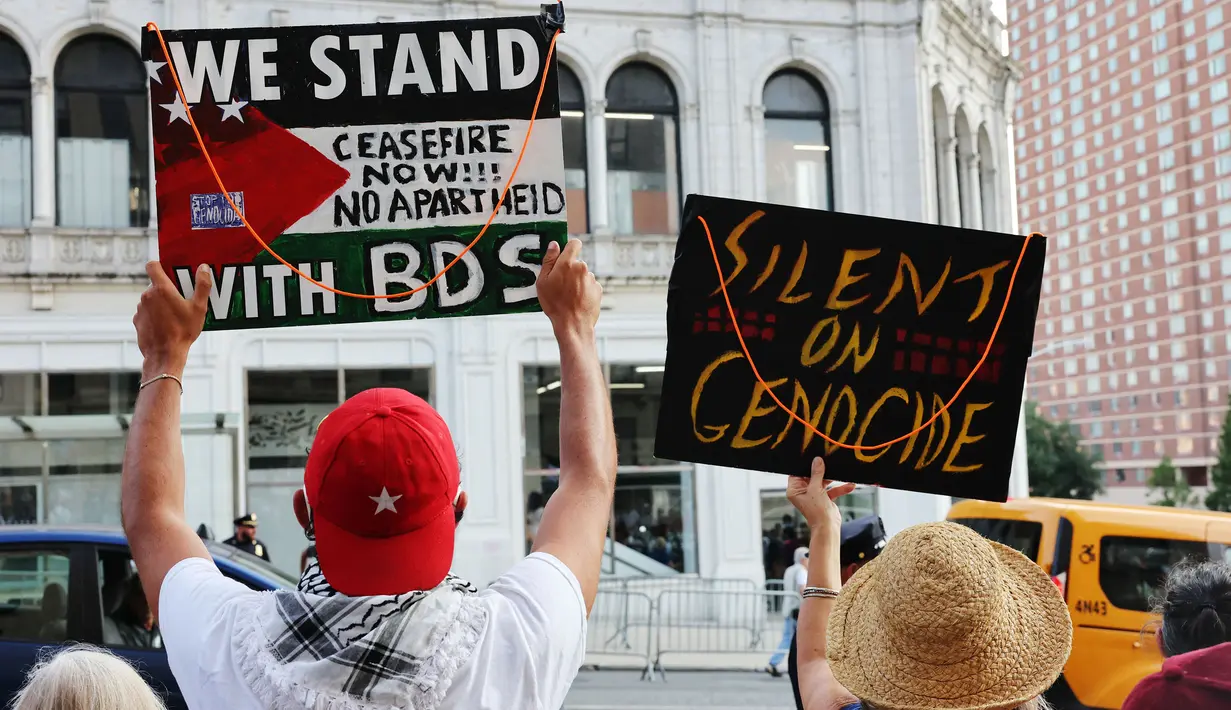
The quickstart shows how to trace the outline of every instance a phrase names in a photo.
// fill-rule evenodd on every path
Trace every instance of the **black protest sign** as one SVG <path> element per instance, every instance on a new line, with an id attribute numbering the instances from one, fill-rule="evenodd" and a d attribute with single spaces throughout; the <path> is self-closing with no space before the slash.
<path id="1" fill-rule="evenodd" d="M 533 283 L 548 241 L 566 241 L 565 188 L 556 63 L 552 51 L 553 30 L 542 15 L 438 22 L 184 30 L 145 31 L 142 48 L 150 82 L 160 253 L 163 266 L 181 289 L 191 290 L 193 268 L 202 263 L 213 266 L 215 285 L 206 327 L 211 330 L 538 311 Z M 267 252 L 248 231 L 241 215 L 284 261 Z M 349 298 L 334 291 L 379 296 L 417 292 L 395 298 Z M 224 194 L 205 158 L 207 151 L 225 186 Z M 495 210 L 497 216 L 482 238 L 470 246 Z M 171 74 L 173 66 L 183 89 L 183 102 Z M 189 118 L 203 134 L 198 141 Z"/>
<path id="2" fill-rule="evenodd" d="M 668 345 L 655 447 L 656 457 L 806 476 L 813 456 L 825 456 L 831 478 L 908 490 L 990 500 L 1006 500 L 1028 357 L 1031 349 L 1045 254 L 1045 240 L 885 219 L 705 197 L 689 196 L 668 294 Z M 713 252 L 700 217 L 708 223 L 736 319 L 753 362 L 744 355 L 724 299 Z M 817 432 L 846 445 L 869 447 L 911 435 L 887 448 L 850 450 L 825 441 Z M 944 408 L 986 352 L 988 357 L 950 408 Z M 1009 300 L 992 347 L 987 347 L 1007 296 Z M 1021 262 L 1009 297 L 1009 282 L 1020 257 Z M 765 383 L 758 382 L 751 365 L 755 365 Z"/>

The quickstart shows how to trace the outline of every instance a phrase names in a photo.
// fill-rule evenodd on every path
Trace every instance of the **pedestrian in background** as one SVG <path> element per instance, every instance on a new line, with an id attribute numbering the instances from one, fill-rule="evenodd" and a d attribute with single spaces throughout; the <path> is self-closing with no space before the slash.
<path id="1" fill-rule="evenodd" d="M 37 664 L 28 672 L 25 686 L 17 693 L 10 706 L 12 710 L 164 710 L 164 705 L 136 671 L 125 661 L 103 650 L 84 645 L 78 645 L 61 650 Z"/>
<path id="2" fill-rule="evenodd" d="M 247 513 L 233 520 L 234 528 L 234 535 L 222 543 L 237 548 L 269 562 L 270 557 L 264 544 L 256 537 L 258 522 L 257 516 L 252 513 Z"/>
<path id="3" fill-rule="evenodd" d="M 984 538 L 968 528 L 949 522 L 916 525 L 893 536 L 878 556 L 853 575 L 844 588 L 841 582 L 841 514 L 834 500 L 854 490 L 854 484 L 828 484 L 824 462 L 819 457 L 813 461 L 810 480 L 791 476 L 787 496 L 812 526 L 808 583 L 803 595 L 798 628 L 800 690 L 805 710 L 1005 710 L 1036 710 L 1048 706 L 1041 696 L 1059 676 L 1071 652 L 1072 624 L 1067 606 L 1058 588 L 1038 565 L 1017 551 Z"/>
<path id="4" fill-rule="evenodd" d="M 779 668 L 794 640 L 798 616 L 799 598 L 807 579 L 808 547 L 797 547 L 794 552 L 793 564 L 785 571 L 783 579 L 784 605 L 784 625 L 782 639 L 769 661 L 766 671 L 775 678 L 782 675 Z"/>

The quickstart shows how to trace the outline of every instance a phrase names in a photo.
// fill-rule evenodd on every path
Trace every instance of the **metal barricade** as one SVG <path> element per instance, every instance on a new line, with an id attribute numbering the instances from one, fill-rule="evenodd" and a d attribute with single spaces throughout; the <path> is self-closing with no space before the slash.
<path id="1" fill-rule="evenodd" d="M 597 667 L 601 666 L 636 667 L 642 669 L 642 679 L 653 679 L 652 653 L 655 601 L 648 593 L 622 590 L 616 585 L 600 585 L 588 621 L 585 665 Z"/>
<path id="2" fill-rule="evenodd" d="M 685 656 L 680 665 L 705 668 L 732 667 L 758 668 L 764 666 L 771 655 L 788 641 L 783 635 L 790 610 L 798 607 L 798 593 L 778 591 L 760 591 L 755 589 L 751 591 L 717 591 L 694 589 L 666 590 L 659 593 L 655 607 L 652 675 L 663 670 L 662 658 L 668 654 Z M 738 653 L 742 658 L 727 657 Z"/>

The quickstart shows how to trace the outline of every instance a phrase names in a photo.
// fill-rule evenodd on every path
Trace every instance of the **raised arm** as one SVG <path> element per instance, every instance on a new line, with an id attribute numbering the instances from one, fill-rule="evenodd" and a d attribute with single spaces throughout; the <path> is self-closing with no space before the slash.
<path id="1" fill-rule="evenodd" d="M 192 299 L 182 298 L 158 262 L 149 262 L 146 268 L 152 285 L 142 294 L 134 321 L 138 346 L 144 358 L 141 381 L 146 384 L 138 394 L 123 461 L 121 506 L 123 524 L 150 608 L 157 616 L 160 590 L 166 573 L 181 560 L 192 557 L 212 559 L 200 539 L 187 522 L 184 515 L 185 475 L 180 420 L 182 390 L 176 380 L 164 375 L 182 379 L 189 349 L 203 328 L 211 277 L 206 267 L 198 270 Z"/>
<path id="2" fill-rule="evenodd" d="M 538 297 L 546 315 L 551 320 L 560 351 L 561 373 L 560 450 L 560 483 L 544 510 L 533 549 L 551 554 L 568 567 L 578 579 L 589 614 L 596 595 L 615 482 L 617 455 L 609 394 L 598 357 L 594 330 L 599 313 L 602 289 L 579 256 L 580 242 L 572 239 L 562 252 L 556 243 L 549 244 L 537 282 Z"/>
<path id="3" fill-rule="evenodd" d="M 806 586 L 839 590 L 841 586 L 840 552 L 841 532 L 841 513 L 835 503 L 836 499 L 854 490 L 854 484 L 841 484 L 830 488 L 825 476 L 825 463 L 819 457 L 813 460 L 810 478 L 791 477 L 788 484 L 787 497 L 804 516 L 812 530 Z M 826 636 L 829 616 L 835 603 L 832 599 L 815 597 L 802 600 L 799 615 L 796 635 L 798 654 L 797 666 L 799 693 L 805 710 L 838 710 L 859 701 L 834 678 L 826 658 Z"/>

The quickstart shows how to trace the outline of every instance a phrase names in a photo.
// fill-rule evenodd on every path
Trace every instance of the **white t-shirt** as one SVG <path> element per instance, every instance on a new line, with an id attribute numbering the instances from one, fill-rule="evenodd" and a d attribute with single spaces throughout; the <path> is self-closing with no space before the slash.
<path id="1" fill-rule="evenodd" d="M 791 593 L 798 595 L 806 584 L 807 580 L 807 568 L 799 564 L 795 564 L 787 568 L 784 574 L 783 581 L 784 592 Z M 784 603 L 785 613 L 789 613 L 800 606 L 801 600 L 796 596 L 787 595 L 785 605 Z"/>
<path id="2" fill-rule="evenodd" d="M 468 662 L 456 673 L 439 710 L 526 708 L 530 710 L 559 710 L 584 659 L 586 627 L 585 605 L 577 579 L 563 563 L 547 553 L 536 552 L 524 559 L 477 596 L 489 613 L 486 627 Z M 263 708 L 242 678 L 238 663 L 231 650 L 237 610 L 248 605 L 233 602 L 260 593 L 222 575 L 210 560 L 189 557 L 172 567 L 163 582 L 159 603 L 159 622 L 170 667 L 190 709 L 259 710 Z"/>

